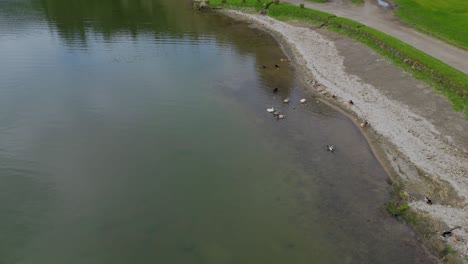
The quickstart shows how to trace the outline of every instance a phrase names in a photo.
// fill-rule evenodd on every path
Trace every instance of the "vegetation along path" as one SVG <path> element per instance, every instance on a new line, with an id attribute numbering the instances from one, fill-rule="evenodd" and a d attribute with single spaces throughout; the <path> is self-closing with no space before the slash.
<path id="1" fill-rule="evenodd" d="M 316 3 L 306 2 L 302 0 L 287 0 L 283 2 L 286 2 L 297 5 L 303 3 L 306 7 L 330 13 L 353 20 L 374 28 L 387 34 L 399 39 L 404 42 L 422 51 L 467 74 L 468 74 L 468 52 L 462 49 L 450 45 L 442 41 L 419 32 L 405 25 L 394 15 L 392 10 L 383 8 L 372 2 L 365 1 L 363 5 L 354 5 L 350 2 L 345 2 L 341 0 L 335 0 L 325 3 Z"/>

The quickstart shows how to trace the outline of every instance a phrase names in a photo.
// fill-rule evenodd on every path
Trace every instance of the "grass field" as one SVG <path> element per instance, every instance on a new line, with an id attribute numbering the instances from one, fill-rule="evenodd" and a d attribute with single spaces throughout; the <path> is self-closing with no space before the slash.
<path id="1" fill-rule="evenodd" d="M 418 28 L 428 34 L 432 34 L 436 37 L 441 39 L 446 42 L 453 44 L 464 49 L 468 49 L 468 0 L 394 0 L 399 6 L 396 12 L 397 16 L 413 24 Z"/>
<path id="2" fill-rule="evenodd" d="M 437 59 L 395 38 L 369 27 L 352 20 L 336 16 L 332 14 L 319 11 L 281 2 L 277 5 L 271 5 L 268 10 L 268 15 L 276 19 L 286 21 L 301 21 L 313 24 L 328 24 L 326 28 L 351 37 L 365 44 L 382 55 L 388 58 L 396 65 L 412 73 L 414 77 L 426 82 L 445 95 L 451 102 L 455 110 L 463 112 L 468 119 L 468 75 L 465 74 L 451 67 Z M 226 3 L 222 3 L 222 0 L 211 0 L 209 5 L 238 9 L 249 12 L 258 12 L 268 0 L 259 1 L 255 0 L 226 0 Z"/>

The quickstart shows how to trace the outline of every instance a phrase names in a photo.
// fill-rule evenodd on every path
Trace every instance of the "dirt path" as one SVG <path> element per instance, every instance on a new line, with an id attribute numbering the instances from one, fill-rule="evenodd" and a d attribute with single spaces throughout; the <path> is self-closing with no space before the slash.
<path id="1" fill-rule="evenodd" d="M 467 74 L 468 74 L 468 52 L 445 43 L 415 30 L 404 25 L 398 18 L 393 15 L 393 11 L 389 8 L 383 8 L 374 3 L 375 0 L 367 0 L 361 7 L 341 0 L 336 0 L 326 3 L 313 3 L 302 0 L 286 0 L 283 2 L 288 2 L 292 4 L 297 4 L 304 3 L 306 7 L 330 13 L 357 21 L 361 23 L 374 28 L 401 40 L 406 43 L 426 53 Z"/>

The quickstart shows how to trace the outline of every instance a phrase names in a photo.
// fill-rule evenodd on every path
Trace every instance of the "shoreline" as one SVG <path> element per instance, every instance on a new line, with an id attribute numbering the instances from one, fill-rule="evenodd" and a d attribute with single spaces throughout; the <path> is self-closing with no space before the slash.
<path id="1" fill-rule="evenodd" d="M 441 253 L 448 245 L 464 258 L 468 257 L 468 183 L 467 175 L 468 161 L 467 143 L 459 138 L 450 136 L 432 121 L 422 116 L 412 109 L 413 105 L 396 100 L 360 78 L 347 72 L 343 56 L 339 54 L 334 41 L 327 38 L 323 32 L 300 26 L 293 25 L 264 16 L 253 14 L 248 14 L 233 10 L 223 10 L 222 12 L 233 18 L 246 21 L 272 34 L 288 56 L 292 57 L 292 62 L 303 78 L 305 87 L 315 92 L 322 101 L 338 109 L 352 120 L 356 126 L 364 120 L 370 121 L 370 126 L 361 130 L 366 139 L 371 150 L 393 181 L 404 186 L 404 190 L 409 198 L 408 203 L 412 211 L 418 214 L 418 218 L 428 222 L 412 224 L 426 245 Z M 452 239 L 442 239 L 440 233 L 455 226 L 463 227 L 453 231 L 454 235 Z M 423 200 L 426 195 L 435 201 L 433 205 L 427 205 Z M 315 86 L 311 85 L 312 80 L 316 80 L 321 85 Z M 351 98 L 355 105 L 346 103 Z M 337 99 L 332 99 L 331 94 L 337 95 Z"/>

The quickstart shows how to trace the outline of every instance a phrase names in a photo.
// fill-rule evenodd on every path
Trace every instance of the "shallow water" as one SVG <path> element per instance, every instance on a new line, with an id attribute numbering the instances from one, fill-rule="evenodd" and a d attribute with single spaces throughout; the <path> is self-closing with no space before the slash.
<path id="1" fill-rule="evenodd" d="M 389 197 L 385 180 L 387 176 L 370 151 L 359 130 L 342 114 L 316 101 L 304 88 L 294 70 L 279 59 L 285 57 L 274 40 L 267 34 L 220 15 L 194 12 L 185 0 L 142 0 L 138 1 L 78 0 L 0 1 L 0 238 L 0 263 L 217 263 L 431 263 L 409 228 L 387 215 L 381 207 Z M 286 115 L 285 120 L 275 120 L 265 109 L 273 105 Z M 323 149 L 326 144 L 334 144 L 337 150 L 332 154 Z M 286 96 L 292 99 L 288 106 L 281 102 Z M 297 102 L 304 97 L 309 103 L 302 105 Z M 278 95 L 271 91 L 279 87 Z"/>

